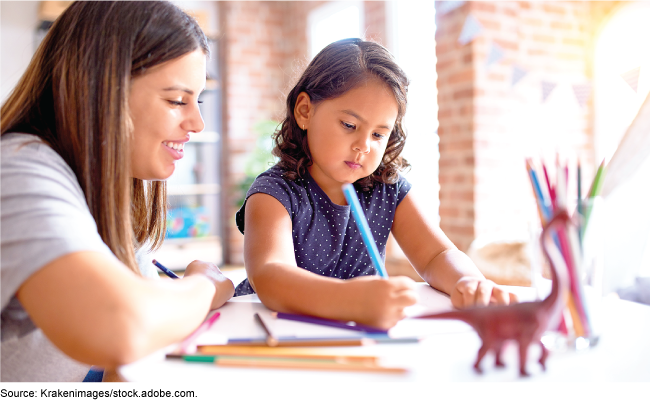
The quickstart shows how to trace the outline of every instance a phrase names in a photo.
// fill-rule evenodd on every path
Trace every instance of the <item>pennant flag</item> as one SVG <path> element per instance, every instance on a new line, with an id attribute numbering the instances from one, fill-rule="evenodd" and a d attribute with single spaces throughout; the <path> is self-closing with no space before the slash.
<path id="1" fill-rule="evenodd" d="M 511 87 L 513 87 L 529 72 L 518 65 L 514 65 L 513 68 L 512 78 L 511 83 Z"/>
<path id="2" fill-rule="evenodd" d="M 477 19 L 473 15 L 468 15 L 466 19 L 460 35 L 458 41 L 462 46 L 470 42 L 479 35 L 483 28 Z"/>
<path id="3" fill-rule="evenodd" d="M 637 92 L 639 76 L 640 74 L 640 67 L 638 67 L 633 69 L 622 74 L 621 75 L 621 76 L 626 83 L 635 91 L 635 94 Z"/>
<path id="4" fill-rule="evenodd" d="M 439 2 L 439 6 L 437 8 L 437 13 L 441 16 L 453 10 L 462 6 L 465 2 L 466 1 L 441 1 L 443 2 Z"/>
<path id="5" fill-rule="evenodd" d="M 543 95 L 542 102 L 545 102 L 552 91 L 553 91 L 557 84 L 553 82 L 546 81 L 542 81 L 542 93 Z"/>
<path id="6" fill-rule="evenodd" d="M 487 63 L 486 63 L 488 67 L 495 63 L 499 62 L 502 58 L 503 59 L 505 54 L 503 49 L 499 46 L 493 42 L 491 44 L 489 55 L 488 53 Z"/>
<path id="7" fill-rule="evenodd" d="M 586 104 L 591 94 L 592 90 L 592 83 L 586 83 L 584 84 L 576 84 L 572 85 L 575 96 L 578 103 L 581 107 L 585 107 Z"/>

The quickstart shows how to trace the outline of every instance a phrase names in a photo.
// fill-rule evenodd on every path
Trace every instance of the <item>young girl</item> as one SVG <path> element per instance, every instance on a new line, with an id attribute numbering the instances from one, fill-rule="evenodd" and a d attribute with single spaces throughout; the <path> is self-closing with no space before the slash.
<path id="1" fill-rule="evenodd" d="M 432 286 L 450 295 L 454 307 L 465 307 L 492 303 L 507 304 L 515 300 L 514 296 L 484 278 L 468 257 L 457 249 L 438 227 L 428 224 L 408 192 L 411 186 L 398 172 L 409 165 L 400 155 L 407 139 L 401 123 L 406 107 L 408 80 L 387 50 L 378 44 L 357 39 L 347 39 L 330 44 L 315 57 L 288 96 L 286 116 L 274 138 L 276 145 L 273 152 L 281 161 L 259 176 L 248 191 L 246 201 L 236 216 L 238 226 L 245 236 L 244 250 L 248 278 L 236 288 L 236 296 L 256 292 L 263 303 L 273 310 L 311 315 L 366 324 L 388 329 L 404 317 L 404 308 L 416 302 L 414 282 L 405 277 L 380 278 L 373 267 L 342 191 L 342 184 L 353 183 L 380 253 L 385 257 L 386 242 L 390 231 L 418 273 Z"/>
<path id="2" fill-rule="evenodd" d="M 197 98 L 205 86 L 207 42 L 197 23 L 170 2 L 75 2 L 56 20 L 1 112 L 1 211 L 2 381 L 82 381 L 92 364 L 109 369 L 133 361 L 186 337 L 203 321 L 210 309 L 220 307 L 234 293 L 234 285 L 211 263 L 196 261 L 189 265 L 180 280 L 153 280 L 142 276 L 156 276 L 150 259 L 138 267 L 135 251 L 157 246 L 164 239 L 166 207 L 165 180 L 172 174 L 192 133 L 204 129 Z"/>

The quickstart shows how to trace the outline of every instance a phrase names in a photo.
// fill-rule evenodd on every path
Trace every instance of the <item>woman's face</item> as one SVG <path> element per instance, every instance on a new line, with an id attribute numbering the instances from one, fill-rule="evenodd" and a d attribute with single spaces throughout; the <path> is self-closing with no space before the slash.
<path id="1" fill-rule="evenodd" d="M 132 177 L 145 180 L 164 180 L 170 177 L 175 168 L 175 162 L 183 158 L 183 145 L 190 140 L 190 133 L 203 131 L 204 123 L 199 110 L 198 97 L 205 87 L 206 79 L 206 56 L 200 49 L 178 58 L 156 66 L 145 74 L 132 80 L 129 96 L 129 107 L 134 129 L 131 150 Z"/>
<path id="2" fill-rule="evenodd" d="M 308 169 L 314 179 L 333 201 L 342 196 L 341 186 L 345 183 L 352 183 L 373 173 L 379 165 L 383 157 L 398 114 L 398 104 L 390 88 L 384 83 L 376 79 L 371 79 L 341 96 L 320 102 L 310 109 L 309 117 L 305 123 L 307 130 L 308 143 L 313 163 Z"/>

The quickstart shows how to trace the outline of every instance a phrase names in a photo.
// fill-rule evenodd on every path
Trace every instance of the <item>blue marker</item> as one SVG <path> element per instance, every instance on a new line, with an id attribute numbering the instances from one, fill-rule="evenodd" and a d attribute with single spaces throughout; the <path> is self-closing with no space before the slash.
<path id="1" fill-rule="evenodd" d="M 178 279 L 179 277 L 172 271 L 158 262 L 154 259 L 153 258 L 152 263 L 168 276 L 173 279 Z"/>
<path id="2" fill-rule="evenodd" d="M 348 183 L 343 185 L 342 189 L 345 197 L 348 203 L 349 204 L 357 226 L 359 230 L 374 267 L 382 278 L 387 278 L 388 276 L 378 250 L 374 239 L 358 199 L 353 185 Z"/>

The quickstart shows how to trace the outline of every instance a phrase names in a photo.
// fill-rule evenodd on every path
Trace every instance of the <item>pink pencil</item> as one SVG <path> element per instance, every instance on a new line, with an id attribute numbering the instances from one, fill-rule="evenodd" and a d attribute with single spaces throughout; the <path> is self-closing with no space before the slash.
<path id="1" fill-rule="evenodd" d="M 548 190 L 553 209 L 553 211 L 555 211 L 556 205 L 556 194 L 552 185 L 551 184 L 545 163 L 542 160 L 542 167 Z"/>
<path id="2" fill-rule="evenodd" d="M 183 340 L 179 346 L 181 353 L 185 354 L 192 353 L 196 351 L 196 347 L 195 340 L 202 334 L 206 331 L 209 330 L 214 323 L 220 316 L 220 312 L 216 312 L 206 320 L 191 334 L 187 338 Z"/>

